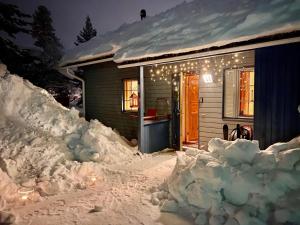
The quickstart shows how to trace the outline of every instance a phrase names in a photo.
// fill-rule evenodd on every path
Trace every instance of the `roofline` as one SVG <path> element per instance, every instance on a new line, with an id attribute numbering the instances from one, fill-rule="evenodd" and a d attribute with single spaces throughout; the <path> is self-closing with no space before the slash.
<path id="1" fill-rule="evenodd" d="M 83 66 L 95 64 L 102 63 L 110 61 L 113 61 L 113 55 L 109 55 L 108 57 L 104 57 L 98 58 L 98 61 L 97 59 L 93 59 L 82 61 L 75 62 L 71 63 L 68 63 L 60 67 L 63 68 L 70 68 L 81 67 Z"/>
<path id="2" fill-rule="evenodd" d="M 156 59 L 150 59 L 142 61 L 142 60 L 125 63 L 118 65 L 118 68 L 127 68 L 140 66 L 144 66 L 156 64 L 170 63 L 173 62 L 189 60 L 197 58 L 204 58 L 222 54 L 237 52 L 251 50 L 264 47 L 268 47 L 273 46 L 285 44 L 300 42 L 300 36 L 295 37 L 275 40 L 266 41 L 259 43 L 249 44 L 237 46 L 242 43 L 232 43 L 227 46 L 216 47 L 207 49 L 200 50 L 196 53 L 187 53 L 179 55 L 172 56 L 168 56 L 160 57 Z M 299 31 L 296 31 L 295 34 L 299 36 Z M 235 44 L 235 47 L 227 47 Z M 252 39 L 251 41 L 256 41 Z M 285 34 L 280 34 L 283 35 Z"/>
<path id="3" fill-rule="evenodd" d="M 176 54 L 167 54 L 156 57 L 144 58 L 137 60 L 126 61 L 118 64 L 118 68 L 127 68 L 140 66 L 144 66 L 156 64 L 168 63 L 172 62 L 188 60 L 198 58 L 202 58 L 209 57 L 215 55 L 223 54 L 241 51 L 251 50 L 264 47 L 300 42 L 300 30 L 288 33 L 284 33 L 268 36 L 261 37 L 256 39 L 251 39 L 246 41 L 231 43 L 227 45 L 223 46 L 217 46 L 199 50 Z M 114 54 L 110 54 L 105 57 L 100 57 L 92 59 L 79 61 L 65 64 L 60 68 L 73 68 L 102 63 L 112 61 L 114 61 Z"/>

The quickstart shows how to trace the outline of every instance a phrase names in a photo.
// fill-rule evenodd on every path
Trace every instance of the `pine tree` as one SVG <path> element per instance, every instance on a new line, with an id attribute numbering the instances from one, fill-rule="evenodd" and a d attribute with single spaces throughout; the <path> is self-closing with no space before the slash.
<path id="1" fill-rule="evenodd" d="M 42 68 L 45 70 L 54 68 L 56 66 L 62 55 L 62 49 L 63 47 L 59 40 L 55 34 L 55 30 L 52 25 L 52 20 L 50 11 L 44 6 L 38 6 L 33 15 L 32 32 L 32 36 L 35 40 L 34 44 L 42 49 L 41 64 Z"/>
<path id="2" fill-rule="evenodd" d="M 88 41 L 97 35 L 97 33 L 96 29 L 94 29 L 90 18 L 88 15 L 86 18 L 85 25 L 79 35 L 77 35 L 77 41 L 73 43 L 76 45 L 76 46 L 80 44 Z"/>
<path id="3" fill-rule="evenodd" d="M 28 25 L 30 25 L 30 23 L 26 20 L 31 17 L 30 16 L 20 11 L 18 7 L 16 6 L 17 5 L 1 3 L 0 1 L 0 31 L 4 31 L 5 32 L 11 37 L 15 38 L 15 34 L 19 33 L 20 32 L 29 33 Z"/>
<path id="4" fill-rule="evenodd" d="M 28 75 L 31 71 L 31 67 L 34 57 L 30 55 L 29 50 L 21 49 L 15 42 L 15 38 L 17 34 L 21 33 L 30 34 L 30 21 L 31 16 L 22 12 L 17 6 L 12 4 L 8 4 L 0 2 L 0 31 L 3 35 L 0 36 L 0 61 L 7 65 L 8 69 L 13 73 L 16 73 L 24 76 Z"/>

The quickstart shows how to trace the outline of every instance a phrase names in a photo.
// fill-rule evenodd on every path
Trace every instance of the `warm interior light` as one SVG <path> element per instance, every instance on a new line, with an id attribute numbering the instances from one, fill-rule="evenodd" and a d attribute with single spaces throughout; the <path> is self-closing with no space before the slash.
<path id="1" fill-rule="evenodd" d="M 21 200 L 25 201 L 26 200 L 28 199 L 28 195 L 23 195 L 22 197 L 21 195 Z"/>
<path id="2" fill-rule="evenodd" d="M 87 184 L 90 186 L 94 186 L 95 185 L 97 180 L 97 176 L 95 175 L 91 175 L 89 176 L 88 177 Z"/>
<path id="3" fill-rule="evenodd" d="M 210 74 L 203 74 L 203 79 L 205 83 L 212 83 L 213 82 L 212 75 Z"/>
<path id="4" fill-rule="evenodd" d="M 27 188 L 23 187 L 22 188 L 18 190 L 19 196 L 20 194 L 20 198 L 23 202 L 24 201 L 28 200 L 34 191 L 35 190 L 31 188 Z"/>

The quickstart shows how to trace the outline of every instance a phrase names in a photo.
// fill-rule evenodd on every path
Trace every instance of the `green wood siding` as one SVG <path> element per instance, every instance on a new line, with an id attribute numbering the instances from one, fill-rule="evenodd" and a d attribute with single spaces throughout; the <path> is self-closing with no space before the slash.
<path id="1" fill-rule="evenodd" d="M 129 78 L 134 78 L 138 79 L 139 75 L 139 68 L 118 69 L 115 63 L 111 62 L 107 63 L 98 64 L 87 66 L 82 68 L 84 71 L 84 79 L 86 83 L 86 117 L 88 120 L 93 119 L 97 119 L 105 125 L 117 130 L 122 135 L 129 139 L 133 138 L 137 138 L 138 126 L 138 118 L 132 118 L 129 113 L 122 112 L 122 104 L 123 86 L 122 79 Z"/>

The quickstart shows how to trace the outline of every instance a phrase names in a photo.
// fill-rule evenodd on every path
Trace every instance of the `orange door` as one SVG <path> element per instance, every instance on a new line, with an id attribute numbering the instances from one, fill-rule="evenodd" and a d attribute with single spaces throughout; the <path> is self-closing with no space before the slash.
<path id="1" fill-rule="evenodd" d="M 185 121 L 186 123 L 186 142 L 193 142 L 198 140 L 198 109 L 199 111 L 198 103 L 199 83 L 199 77 L 196 75 L 188 75 L 190 76 L 186 76 L 185 95 L 186 115 Z"/>

